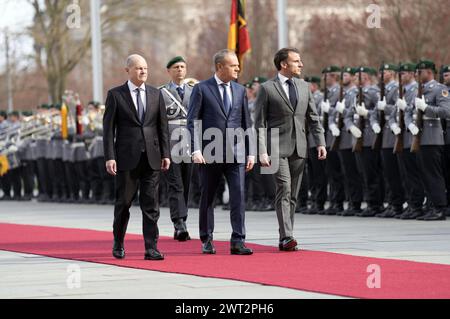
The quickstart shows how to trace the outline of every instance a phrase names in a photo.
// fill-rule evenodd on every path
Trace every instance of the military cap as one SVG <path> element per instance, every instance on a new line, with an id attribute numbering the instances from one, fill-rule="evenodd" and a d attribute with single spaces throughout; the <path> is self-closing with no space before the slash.
<path id="1" fill-rule="evenodd" d="M 358 73 L 360 70 L 362 73 L 366 73 L 370 75 L 375 75 L 377 74 L 376 70 L 370 67 L 362 66 L 361 66 L 356 69 L 356 73 Z"/>
<path id="2" fill-rule="evenodd" d="M 398 72 L 399 68 L 398 69 L 398 65 L 387 63 L 385 63 L 380 66 L 379 71 L 389 70 L 393 71 Z"/>
<path id="3" fill-rule="evenodd" d="M 417 69 L 417 70 L 432 69 L 430 70 L 436 71 L 436 67 L 434 62 L 430 60 L 420 60 L 416 67 Z"/>
<path id="4" fill-rule="evenodd" d="M 307 82 L 319 84 L 321 83 L 321 78 L 317 76 L 306 76 L 305 75 L 304 80 Z"/>
<path id="5" fill-rule="evenodd" d="M 244 86 L 247 88 L 251 88 L 252 84 L 251 80 L 250 82 L 245 83 Z"/>
<path id="6" fill-rule="evenodd" d="M 252 85 L 254 83 L 263 83 L 267 81 L 268 80 L 264 77 L 262 77 L 256 76 L 258 77 L 254 77 L 252 81 Z"/>
<path id="7" fill-rule="evenodd" d="M 10 116 L 14 116 L 19 117 L 20 115 L 18 111 L 13 111 L 8 114 Z"/>
<path id="8" fill-rule="evenodd" d="M 408 62 L 409 63 L 402 63 L 399 68 L 399 71 L 411 72 L 415 72 L 416 68 L 416 64 Z"/>
<path id="9" fill-rule="evenodd" d="M 22 114 L 24 116 L 32 116 L 33 114 L 33 112 L 31 111 L 23 111 Z"/>
<path id="10" fill-rule="evenodd" d="M 441 69 L 442 74 L 443 73 L 447 73 L 450 72 L 450 65 L 443 65 Z"/>
<path id="11" fill-rule="evenodd" d="M 185 59 L 181 56 L 177 56 L 177 57 L 172 58 L 167 64 L 166 68 L 168 69 L 173 65 L 179 62 L 183 62 L 186 63 Z"/>
<path id="12" fill-rule="evenodd" d="M 322 70 L 323 75 L 325 73 L 341 72 L 341 68 L 337 66 L 333 65 L 331 66 L 329 66 Z"/>
<path id="13" fill-rule="evenodd" d="M 357 68 L 349 67 L 343 67 L 342 70 L 342 72 L 347 73 L 349 73 L 353 75 L 357 72 Z"/>
<path id="14" fill-rule="evenodd" d="M 5 111 L 0 111 L 0 116 L 1 116 L 6 119 L 7 117 L 7 112 Z"/>

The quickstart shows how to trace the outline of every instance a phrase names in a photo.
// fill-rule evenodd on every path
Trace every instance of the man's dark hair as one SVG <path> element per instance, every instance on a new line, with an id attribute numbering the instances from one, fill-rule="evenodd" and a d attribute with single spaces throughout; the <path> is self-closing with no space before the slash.
<path id="1" fill-rule="evenodd" d="M 289 47 L 291 48 L 283 48 L 278 51 L 275 55 L 274 59 L 274 63 L 278 71 L 282 70 L 281 69 L 281 62 L 286 61 L 290 52 L 292 52 L 300 54 L 299 50 L 295 48 Z"/>

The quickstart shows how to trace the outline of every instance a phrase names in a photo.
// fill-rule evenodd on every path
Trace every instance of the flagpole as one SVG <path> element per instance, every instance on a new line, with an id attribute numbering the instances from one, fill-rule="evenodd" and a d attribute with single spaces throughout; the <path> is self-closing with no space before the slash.
<path id="1" fill-rule="evenodd" d="M 100 13 L 100 0 L 91 0 L 91 34 L 92 58 L 93 80 L 93 96 L 95 101 L 102 102 L 103 100 L 103 90 L 102 67 L 102 43 Z"/>
<path id="2" fill-rule="evenodd" d="M 288 46 L 288 30 L 286 14 L 286 0 L 277 0 L 277 4 L 278 26 L 278 45 L 279 49 L 284 48 Z"/>

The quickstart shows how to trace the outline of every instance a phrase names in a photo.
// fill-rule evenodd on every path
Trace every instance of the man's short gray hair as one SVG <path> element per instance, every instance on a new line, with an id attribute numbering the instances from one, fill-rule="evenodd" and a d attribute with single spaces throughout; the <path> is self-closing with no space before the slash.
<path id="1" fill-rule="evenodd" d="M 131 68 L 134 64 L 136 60 L 140 58 L 141 59 L 145 60 L 141 55 L 137 54 L 133 54 L 129 56 L 128 56 L 126 60 L 126 66 L 127 68 Z"/>
<path id="2" fill-rule="evenodd" d="M 213 60 L 214 65 L 217 69 L 217 64 L 222 63 L 227 55 L 236 55 L 235 51 L 227 49 L 222 49 L 224 50 L 221 50 L 214 55 Z"/>

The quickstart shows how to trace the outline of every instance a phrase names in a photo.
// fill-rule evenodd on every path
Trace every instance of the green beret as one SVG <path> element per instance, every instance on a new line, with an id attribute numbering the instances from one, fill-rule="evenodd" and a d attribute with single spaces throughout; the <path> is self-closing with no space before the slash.
<path id="1" fill-rule="evenodd" d="M 351 75 L 355 75 L 357 72 L 358 68 L 348 67 L 343 67 L 342 70 L 344 73 L 350 73 Z"/>
<path id="2" fill-rule="evenodd" d="M 421 60 L 417 65 L 417 70 L 421 70 L 428 69 L 435 71 L 436 71 L 436 67 L 434 62 L 429 60 Z"/>
<path id="3" fill-rule="evenodd" d="M 167 64 L 166 68 L 168 69 L 173 65 L 179 62 L 183 62 L 186 63 L 186 62 L 182 56 L 178 56 L 173 58 L 167 63 Z"/>
<path id="4" fill-rule="evenodd" d="M 24 116 L 32 116 L 33 114 L 33 112 L 31 111 L 23 111 L 22 114 Z"/>
<path id="5" fill-rule="evenodd" d="M 322 70 L 323 75 L 325 73 L 341 72 L 341 68 L 337 66 L 333 65 L 331 66 L 329 66 Z"/>
<path id="6" fill-rule="evenodd" d="M 5 111 L 0 111 L 0 116 L 1 116 L 6 119 L 7 117 L 7 112 Z"/>
<path id="7" fill-rule="evenodd" d="M 258 77 L 254 77 L 252 81 L 252 85 L 254 83 L 259 83 L 261 84 L 267 81 L 268 80 L 264 77 L 260 77 L 256 76 Z"/>
<path id="8" fill-rule="evenodd" d="M 251 88 L 252 84 L 252 82 L 248 82 L 243 85 L 247 88 Z"/>
<path id="9" fill-rule="evenodd" d="M 321 78 L 317 76 L 305 76 L 304 79 L 306 82 L 315 83 L 320 85 L 321 81 Z"/>
<path id="10" fill-rule="evenodd" d="M 399 68 L 399 71 L 411 72 L 415 72 L 416 68 L 416 64 L 408 62 L 409 63 L 402 63 Z"/>
<path id="11" fill-rule="evenodd" d="M 447 73 L 450 72 L 450 65 L 443 65 L 441 69 L 442 74 L 443 73 Z"/>
<path id="12" fill-rule="evenodd" d="M 380 71 L 389 70 L 393 71 L 398 72 L 398 66 L 394 64 L 386 63 L 385 63 L 381 65 L 379 69 Z"/>
<path id="13" fill-rule="evenodd" d="M 375 69 L 370 67 L 362 66 L 361 66 L 356 69 L 356 73 L 358 73 L 360 70 L 362 73 L 366 73 L 370 75 L 376 75 L 377 73 Z"/>
<path id="14" fill-rule="evenodd" d="M 13 111 L 9 113 L 8 116 L 14 116 L 19 117 L 20 115 L 18 111 Z"/>

